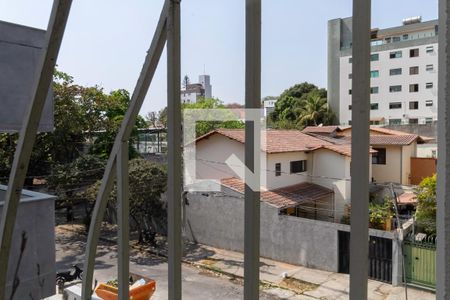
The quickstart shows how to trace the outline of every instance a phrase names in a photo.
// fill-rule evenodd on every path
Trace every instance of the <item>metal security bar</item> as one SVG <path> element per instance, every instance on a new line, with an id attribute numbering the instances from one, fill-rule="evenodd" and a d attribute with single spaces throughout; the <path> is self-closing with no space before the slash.
<path id="1" fill-rule="evenodd" d="M 6 299 L 6 281 L 8 266 L 9 256 L 16 217 L 25 178 L 27 171 L 41 116 L 50 86 L 52 82 L 53 74 L 64 33 L 70 10 L 72 1 L 70 0 L 55 0 L 52 9 L 46 33 L 46 45 L 42 52 L 35 76 L 31 103 L 29 107 L 21 129 L 7 188 L 0 226 L 0 300 Z"/>
<path id="2" fill-rule="evenodd" d="M 450 54 L 448 42 L 450 38 L 449 24 L 450 22 L 448 11 L 450 8 L 450 4 L 448 0 L 439 0 L 439 54 L 438 95 L 438 139 L 437 196 L 437 238 L 436 279 L 436 299 L 450 299 L 450 194 L 450 106 L 449 102 L 450 96 L 450 77 L 449 68 Z"/>
<path id="3" fill-rule="evenodd" d="M 353 0 L 353 21 L 352 54 L 353 59 L 352 72 L 353 76 L 352 85 L 352 134 L 351 149 L 352 153 L 351 174 L 351 197 L 352 201 L 350 233 L 350 300 L 356 300 L 367 299 L 368 273 L 368 251 L 369 191 L 369 127 L 370 105 L 370 64 L 371 0 Z"/>

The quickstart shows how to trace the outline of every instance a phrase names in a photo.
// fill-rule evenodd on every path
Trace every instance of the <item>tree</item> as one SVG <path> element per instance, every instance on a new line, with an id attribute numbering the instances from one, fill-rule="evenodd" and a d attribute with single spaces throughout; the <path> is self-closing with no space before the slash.
<path id="1" fill-rule="evenodd" d="M 182 82 L 184 89 L 186 90 L 189 84 L 190 84 L 190 80 L 188 76 L 189 75 L 185 75 Z"/>
<path id="2" fill-rule="evenodd" d="M 186 103 L 182 105 L 182 109 L 223 109 L 225 118 L 231 121 L 196 121 L 196 136 L 198 137 L 216 129 L 223 128 L 227 129 L 231 129 L 244 128 L 244 122 L 237 120 L 232 120 L 237 118 L 233 111 L 231 109 L 227 109 L 224 105 L 223 102 L 216 98 L 201 98 L 195 103 Z"/>
<path id="3" fill-rule="evenodd" d="M 134 159 L 129 161 L 129 176 L 130 208 L 130 215 L 135 224 L 139 233 L 139 241 L 144 242 L 146 237 L 154 237 L 155 232 L 165 233 L 167 220 L 166 203 L 162 201 L 161 195 L 166 191 L 167 181 L 167 171 L 165 166 L 142 159 Z M 87 196 L 90 201 L 94 203 L 100 185 L 100 181 L 88 189 Z M 116 209 L 117 187 L 114 186 L 109 202 Z M 152 239 L 150 242 L 154 242 Z"/>
<path id="4" fill-rule="evenodd" d="M 325 89 L 319 88 L 313 84 L 305 82 L 300 84 L 297 84 L 284 91 L 278 98 L 273 112 L 269 115 L 268 122 L 269 127 L 284 129 L 301 129 L 305 126 L 323 123 L 325 125 L 332 124 L 334 116 L 326 104 L 326 99 L 327 93 Z"/>
<path id="5" fill-rule="evenodd" d="M 316 126 L 322 123 L 331 123 L 333 119 L 334 115 L 329 109 L 326 98 L 321 97 L 319 92 L 314 91 L 309 93 L 305 96 L 305 99 L 301 101 L 300 107 L 296 108 L 297 112 L 297 124 L 301 126 L 309 126 L 313 125 Z"/>
<path id="6" fill-rule="evenodd" d="M 156 112 L 148 112 L 146 116 L 145 117 L 147 124 L 150 127 L 156 128 L 157 126 L 158 121 L 158 117 Z"/>
<path id="7" fill-rule="evenodd" d="M 428 234 L 436 234 L 436 191 L 437 179 L 436 174 L 432 176 L 424 178 L 417 188 L 417 193 L 418 203 L 416 213 L 416 220 L 418 227 Z"/>

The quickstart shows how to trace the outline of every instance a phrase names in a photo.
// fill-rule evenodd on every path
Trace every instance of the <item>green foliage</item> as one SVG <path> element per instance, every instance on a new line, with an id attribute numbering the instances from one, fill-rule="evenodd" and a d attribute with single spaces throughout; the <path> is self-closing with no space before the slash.
<path id="1" fill-rule="evenodd" d="M 144 232 L 149 231 L 154 232 L 164 230 L 166 225 L 166 205 L 161 199 L 161 195 L 166 191 L 167 181 L 167 171 L 165 166 L 142 159 L 134 159 L 129 161 L 129 181 L 130 203 L 130 216 L 135 222 L 140 235 L 140 240 L 142 241 Z M 101 182 L 98 182 L 87 190 L 87 198 L 94 203 Z M 117 187 L 114 186 L 110 199 L 110 205 L 116 206 Z"/>
<path id="2" fill-rule="evenodd" d="M 327 94 L 326 89 L 320 89 L 313 84 L 305 82 L 300 84 L 297 84 L 286 90 L 281 94 L 275 106 L 275 110 L 270 114 L 268 122 L 270 127 L 282 129 L 301 129 L 306 126 L 323 124 L 328 125 L 332 124 L 334 119 L 334 115 L 328 107 L 326 98 Z"/>
<path id="3" fill-rule="evenodd" d="M 241 121 L 236 121 L 232 120 L 230 121 L 200 121 L 196 122 L 196 136 L 198 137 L 216 129 L 222 128 L 229 129 L 233 129 L 244 128 L 244 123 Z M 236 114 L 235 116 L 232 110 L 228 109 L 224 106 L 223 102 L 216 98 L 202 98 L 195 103 L 187 104 L 183 104 L 182 109 L 224 109 L 224 116 L 232 119 L 236 119 Z"/>
<path id="4" fill-rule="evenodd" d="M 417 193 L 418 203 L 416 213 L 416 221 L 419 228 L 428 234 L 436 234 L 436 191 L 437 179 L 436 174 L 432 176 L 424 178 L 420 184 L 417 189 Z"/>
<path id="5" fill-rule="evenodd" d="M 388 198 L 386 198 L 382 204 L 375 203 L 373 202 L 369 203 L 369 221 L 372 228 L 379 229 L 384 229 L 384 228 L 386 221 L 393 217 L 394 213 L 394 209 L 392 200 Z"/>

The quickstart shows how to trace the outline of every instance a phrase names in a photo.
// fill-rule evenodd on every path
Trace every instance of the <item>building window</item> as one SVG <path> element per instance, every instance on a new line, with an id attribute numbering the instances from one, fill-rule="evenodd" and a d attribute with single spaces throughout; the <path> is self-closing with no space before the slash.
<path id="1" fill-rule="evenodd" d="M 276 163 L 275 166 L 275 176 L 281 176 L 281 163 Z"/>
<path id="2" fill-rule="evenodd" d="M 419 84 L 410 84 L 409 87 L 409 92 L 418 92 L 419 90 Z"/>
<path id="3" fill-rule="evenodd" d="M 389 125 L 401 125 L 401 119 L 389 119 Z"/>
<path id="4" fill-rule="evenodd" d="M 351 95 L 352 95 L 352 89 L 349 89 L 348 94 Z"/>
<path id="5" fill-rule="evenodd" d="M 433 122 L 433 118 L 427 117 L 429 118 L 425 118 L 425 124 L 432 124 Z"/>
<path id="6" fill-rule="evenodd" d="M 427 46 L 426 49 L 426 53 L 433 53 L 434 51 L 434 47 L 432 46 Z"/>
<path id="7" fill-rule="evenodd" d="M 371 106 L 371 110 L 378 110 L 378 103 L 372 103 Z"/>
<path id="8" fill-rule="evenodd" d="M 410 57 L 418 57 L 419 55 L 419 49 L 417 48 L 415 49 L 410 49 Z"/>
<path id="9" fill-rule="evenodd" d="M 352 109 L 352 105 L 348 105 L 348 109 L 351 110 Z"/>
<path id="10" fill-rule="evenodd" d="M 427 100 L 425 101 L 426 107 L 430 107 L 433 106 L 433 100 Z"/>
<path id="11" fill-rule="evenodd" d="M 348 61 L 351 65 L 352 61 L 352 57 L 349 57 Z"/>
<path id="12" fill-rule="evenodd" d="M 408 34 L 405 34 L 402 36 L 403 40 L 408 40 L 409 36 Z"/>
<path id="13" fill-rule="evenodd" d="M 370 91 L 372 95 L 373 94 L 378 94 L 379 92 L 379 87 L 371 87 Z"/>
<path id="14" fill-rule="evenodd" d="M 391 39 L 392 38 L 389 37 L 385 38 L 386 43 L 391 43 Z"/>
<path id="15" fill-rule="evenodd" d="M 418 119 L 416 118 L 411 118 L 408 120 L 409 124 L 418 124 Z"/>
<path id="16" fill-rule="evenodd" d="M 379 71 L 378 70 L 374 70 L 372 71 L 371 72 L 371 78 L 375 78 L 379 77 Z"/>
<path id="17" fill-rule="evenodd" d="M 419 74 L 419 67 L 417 66 L 412 66 L 414 67 L 410 67 L 410 75 L 415 75 Z"/>
<path id="18" fill-rule="evenodd" d="M 378 152 L 372 154 L 372 164 L 378 164 L 385 165 L 386 163 L 386 149 L 384 148 L 373 148 L 373 149 Z"/>
<path id="19" fill-rule="evenodd" d="M 428 64 L 430 65 L 426 65 L 426 71 L 433 71 L 434 69 L 434 68 L 433 64 Z"/>
<path id="20" fill-rule="evenodd" d="M 300 160 L 298 161 L 291 161 L 290 164 L 290 172 L 291 174 L 295 173 L 299 173 L 304 172 L 307 170 L 306 167 L 306 160 Z"/>
<path id="21" fill-rule="evenodd" d="M 401 58 L 402 56 L 402 51 L 393 51 L 395 52 L 390 52 L 390 59 Z"/>
<path id="22" fill-rule="evenodd" d="M 429 89 L 433 88 L 433 84 L 431 81 L 430 83 L 426 83 L 426 89 Z"/>
<path id="23" fill-rule="evenodd" d="M 417 101 L 410 101 L 409 104 L 409 109 L 412 110 L 417 110 L 419 107 L 419 102 Z"/>
<path id="24" fill-rule="evenodd" d="M 348 76 L 348 79 L 352 79 L 352 74 L 351 72 Z"/>
<path id="25" fill-rule="evenodd" d="M 396 92 L 401 92 L 402 90 L 402 86 L 400 85 L 396 85 L 394 86 L 390 86 L 389 90 L 391 93 Z"/>
<path id="26" fill-rule="evenodd" d="M 379 54 L 377 53 L 373 54 L 371 54 L 371 61 L 378 61 L 379 59 Z"/>
<path id="27" fill-rule="evenodd" d="M 401 75 L 402 73 L 402 68 L 397 68 L 393 69 L 390 69 L 390 76 Z"/>
<path id="28" fill-rule="evenodd" d="M 392 41 L 395 42 L 400 42 L 401 38 L 399 37 L 393 37 Z"/>
<path id="29" fill-rule="evenodd" d="M 400 109 L 402 107 L 402 103 L 400 102 L 392 102 L 390 103 L 389 104 L 389 109 Z"/>

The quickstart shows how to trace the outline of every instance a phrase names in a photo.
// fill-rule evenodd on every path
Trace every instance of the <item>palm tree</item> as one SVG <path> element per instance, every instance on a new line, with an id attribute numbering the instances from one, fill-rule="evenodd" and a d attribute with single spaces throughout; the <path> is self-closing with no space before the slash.
<path id="1" fill-rule="evenodd" d="M 296 110 L 297 116 L 297 124 L 301 126 L 308 126 L 312 125 L 316 126 L 322 123 L 328 124 L 332 122 L 333 118 L 333 114 L 329 108 L 327 103 L 327 99 L 322 97 L 316 93 L 309 93 L 305 99 L 301 101 L 300 106 Z"/>

